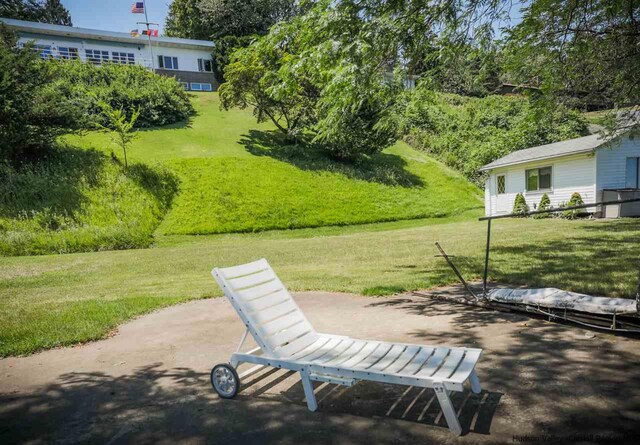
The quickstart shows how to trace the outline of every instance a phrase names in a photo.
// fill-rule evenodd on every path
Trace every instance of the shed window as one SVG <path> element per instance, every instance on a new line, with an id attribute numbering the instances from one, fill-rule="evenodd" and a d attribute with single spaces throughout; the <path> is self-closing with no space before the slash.
<path id="1" fill-rule="evenodd" d="M 552 188 L 552 167 L 546 167 L 540 168 L 526 170 L 526 190 L 531 191 L 548 190 Z"/>
<path id="2" fill-rule="evenodd" d="M 625 187 L 629 188 L 640 189 L 640 157 L 628 157 L 626 164 L 626 180 Z"/>
<path id="3" fill-rule="evenodd" d="M 498 175 L 497 178 L 497 194 L 505 194 L 506 192 L 506 176 L 504 175 Z"/>

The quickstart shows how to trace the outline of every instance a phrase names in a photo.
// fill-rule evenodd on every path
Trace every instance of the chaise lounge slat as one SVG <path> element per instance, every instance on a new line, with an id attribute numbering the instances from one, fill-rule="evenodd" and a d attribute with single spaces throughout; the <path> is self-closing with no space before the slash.
<path id="1" fill-rule="evenodd" d="M 473 348 L 449 348 L 353 339 L 348 337 L 317 333 L 271 268 L 266 260 L 262 259 L 248 264 L 215 270 L 211 272 L 243 322 L 259 346 L 260 354 L 238 352 L 232 355 L 230 363 L 234 367 L 243 362 L 289 369 L 300 373 L 308 407 L 312 412 L 318 408 L 311 382 L 313 380 L 350 386 L 360 380 L 415 386 L 434 389 L 450 429 L 455 434 L 461 434 L 461 428 L 449 396 L 450 391 L 463 391 L 463 383 L 470 382 L 472 391 L 477 393 L 482 390 L 474 369 L 483 351 Z"/>

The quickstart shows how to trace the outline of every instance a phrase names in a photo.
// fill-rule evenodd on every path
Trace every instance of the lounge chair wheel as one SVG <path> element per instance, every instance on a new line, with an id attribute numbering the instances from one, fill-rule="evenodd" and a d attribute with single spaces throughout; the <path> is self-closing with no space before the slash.
<path id="1" fill-rule="evenodd" d="M 240 379 L 235 369 L 228 364 L 219 364 L 214 366 L 211 372 L 211 383 L 214 389 L 221 398 L 230 399 L 234 398 L 238 392 L 240 387 Z"/>

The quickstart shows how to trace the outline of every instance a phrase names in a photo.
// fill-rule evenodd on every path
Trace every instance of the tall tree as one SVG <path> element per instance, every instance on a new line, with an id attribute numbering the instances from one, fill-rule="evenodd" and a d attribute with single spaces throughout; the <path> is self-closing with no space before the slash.
<path id="1" fill-rule="evenodd" d="M 168 36 L 201 39 L 213 39 L 216 43 L 216 48 L 212 56 L 215 74 L 219 82 L 224 82 L 223 68 L 229 63 L 229 56 L 233 50 L 246 46 L 254 39 L 249 36 L 265 35 L 271 26 L 281 21 L 286 20 L 298 14 L 301 8 L 297 0 L 174 0 L 170 6 L 166 22 L 166 31 Z"/>
<path id="2" fill-rule="evenodd" d="M 165 23 L 165 32 L 167 36 L 193 39 L 206 40 L 210 39 L 212 34 L 208 27 L 204 25 L 201 12 L 198 6 L 201 0 L 173 0 L 169 7 L 168 13 Z"/>
<path id="3" fill-rule="evenodd" d="M 612 129 L 621 124 L 639 127 L 640 119 L 638 108 L 640 100 L 640 0 L 532 0 L 522 9 L 523 17 L 522 22 L 509 31 L 507 43 L 508 67 L 513 77 L 522 82 L 537 82 L 546 94 L 547 98 L 584 106 L 591 105 L 626 107 L 631 105 L 632 111 L 624 121 L 610 119 Z"/>
<path id="4" fill-rule="evenodd" d="M 72 26 L 71 16 L 68 10 L 61 4 L 60 0 L 0 0 L 0 17 L 32 21 L 62 25 Z"/>

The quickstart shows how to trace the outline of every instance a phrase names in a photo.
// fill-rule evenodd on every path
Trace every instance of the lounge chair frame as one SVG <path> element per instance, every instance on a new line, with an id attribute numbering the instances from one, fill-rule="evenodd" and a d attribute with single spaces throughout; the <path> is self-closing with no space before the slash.
<path id="1" fill-rule="evenodd" d="M 267 367 L 285 369 L 299 373 L 309 411 L 316 411 L 318 407 L 312 381 L 326 382 L 350 387 L 361 380 L 434 389 L 450 431 L 458 436 L 463 432 L 450 397 L 451 391 L 464 391 L 464 382 L 469 381 L 473 393 L 481 393 L 481 386 L 474 367 L 483 351 L 473 348 L 457 348 L 422 346 L 410 344 L 358 340 L 338 335 L 316 333 L 266 261 L 263 259 L 255 262 L 224 269 L 213 269 L 212 274 L 220 286 L 245 325 L 246 329 L 236 350 L 231 356 L 229 363 L 236 370 L 240 364 L 247 363 L 257 365 L 238 375 L 241 381 Z M 279 289 L 266 296 L 277 295 L 292 311 L 288 313 L 300 318 L 299 326 L 305 324 L 312 330 L 297 337 L 288 339 L 285 335 L 290 328 L 284 329 L 273 335 L 286 339 L 285 343 L 276 347 L 265 339 L 250 308 L 243 299 L 242 293 L 266 284 L 257 282 L 268 278 L 272 289 Z M 317 360 L 335 349 L 330 349 L 315 359 L 307 358 L 324 351 L 319 344 L 326 340 L 323 345 L 344 343 L 346 347 L 335 355 L 329 355 L 323 362 Z M 340 365 L 360 358 L 361 353 L 363 357 L 358 364 L 369 359 L 371 365 L 366 368 Z M 246 352 L 241 352 L 249 333 L 259 346 Z M 383 372 L 388 368 L 397 368 L 402 364 L 394 365 L 402 356 L 404 365 L 395 372 Z M 416 369 L 414 373 L 400 372 L 412 366 Z M 428 362 L 430 375 L 419 375 L 423 370 L 427 371 Z M 375 366 L 386 365 L 383 370 L 375 370 Z M 242 284 L 234 288 L 233 279 Z M 266 297 L 258 297 L 248 301 L 255 301 Z M 338 361 L 334 366 L 324 364 Z M 352 349 L 357 352 L 345 353 Z M 382 352 L 375 354 L 379 347 Z M 363 346 L 356 350 L 360 342 Z M 418 364 L 418 355 L 422 361 Z"/>

